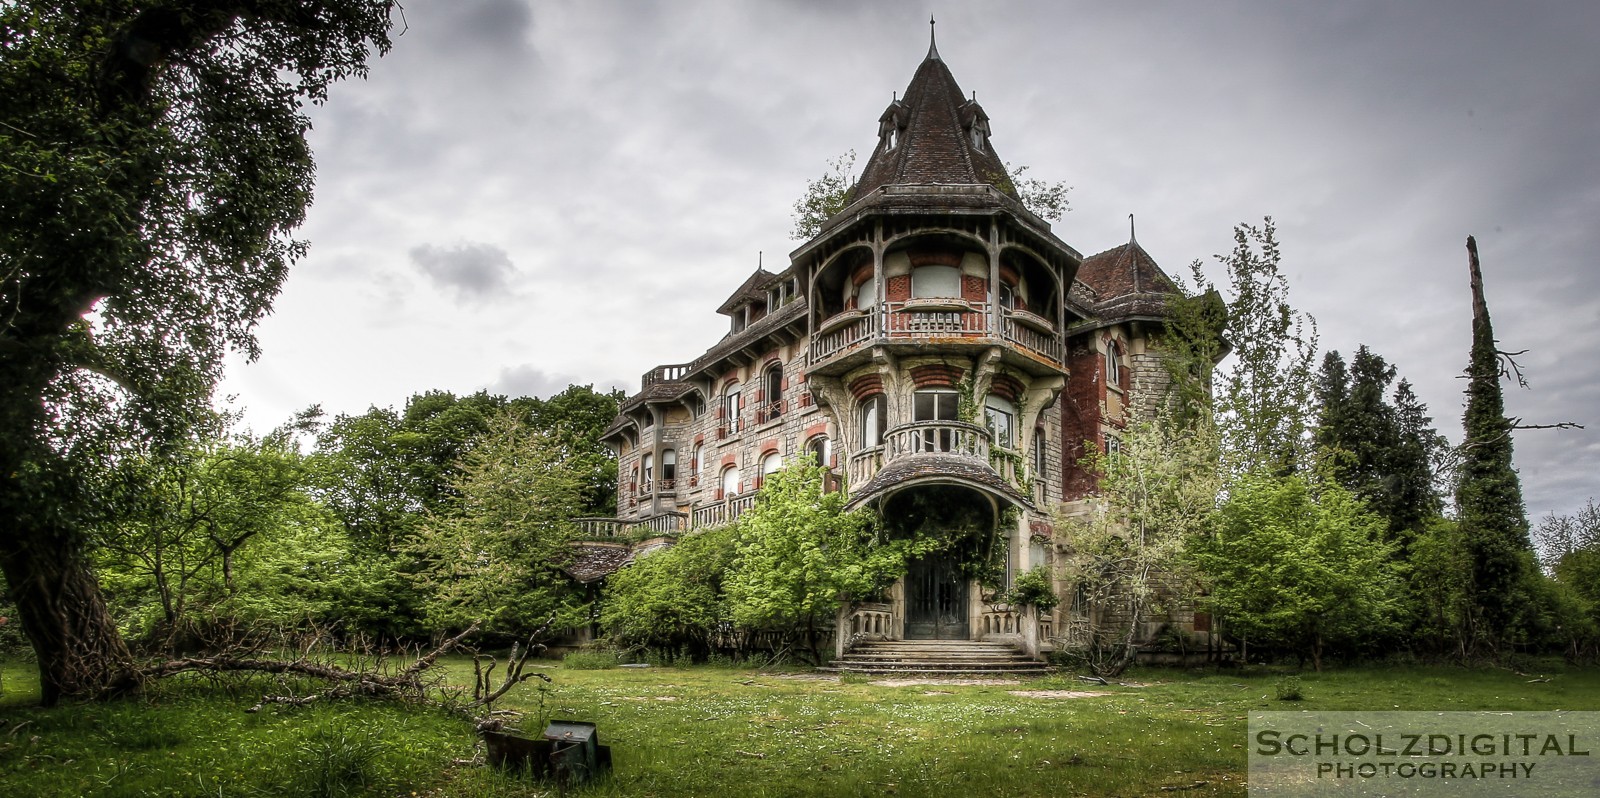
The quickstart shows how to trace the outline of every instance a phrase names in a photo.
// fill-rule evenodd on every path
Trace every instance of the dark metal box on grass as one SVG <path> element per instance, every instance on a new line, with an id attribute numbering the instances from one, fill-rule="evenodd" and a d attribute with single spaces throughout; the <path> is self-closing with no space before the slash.
<path id="1" fill-rule="evenodd" d="M 502 732 L 486 731 L 482 733 L 486 745 L 488 762 L 494 766 L 509 769 L 526 769 L 531 775 L 567 782 L 583 781 L 611 769 L 611 752 L 609 746 L 599 744 L 596 725 L 590 722 L 554 720 L 546 728 L 540 738 L 530 738 Z"/>

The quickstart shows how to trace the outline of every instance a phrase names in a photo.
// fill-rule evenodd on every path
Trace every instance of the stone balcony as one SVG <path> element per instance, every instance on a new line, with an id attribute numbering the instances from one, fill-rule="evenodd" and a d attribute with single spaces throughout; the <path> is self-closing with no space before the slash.
<path id="1" fill-rule="evenodd" d="M 983 426 L 957 421 L 921 421 L 897 426 L 886 433 L 882 444 L 856 453 L 849 459 L 847 469 L 852 505 L 856 505 L 892 487 L 927 480 L 953 480 L 967 483 L 1025 506 L 1031 504 L 1030 498 L 1022 493 L 1014 478 L 1001 475 L 1014 473 L 1012 468 L 997 469 L 994 461 L 1004 452 L 1015 458 L 1015 453 L 993 447 L 990 430 Z"/>
<path id="2" fill-rule="evenodd" d="M 996 327 L 989 303 L 955 299 L 914 299 L 886 302 L 876 308 L 844 311 L 822 322 L 809 341 L 808 363 L 811 368 L 831 371 L 849 367 L 857 359 L 851 356 L 877 345 L 901 343 L 914 345 L 945 344 L 1005 345 L 1035 360 L 1059 367 L 1064 357 L 1064 342 L 1054 322 L 1026 311 L 1003 308 Z"/>

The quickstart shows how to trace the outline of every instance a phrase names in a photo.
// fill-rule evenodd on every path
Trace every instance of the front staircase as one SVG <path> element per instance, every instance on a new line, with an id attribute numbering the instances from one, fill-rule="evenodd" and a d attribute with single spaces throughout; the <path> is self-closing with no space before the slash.
<path id="1" fill-rule="evenodd" d="M 881 675 L 947 676 L 972 675 L 1019 677 L 1033 677 L 1047 675 L 1047 665 L 1030 658 L 1011 645 L 1000 643 L 953 640 L 907 640 L 903 641 L 864 641 L 856 644 L 828 666 L 820 669 L 827 672 Z"/>

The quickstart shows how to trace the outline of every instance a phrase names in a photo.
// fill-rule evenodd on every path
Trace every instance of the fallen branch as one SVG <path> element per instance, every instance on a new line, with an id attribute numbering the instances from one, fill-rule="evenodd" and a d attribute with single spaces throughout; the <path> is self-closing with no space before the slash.
<path id="1" fill-rule="evenodd" d="M 174 659 L 142 669 L 137 673 L 140 681 L 163 678 L 186 672 L 222 673 L 227 672 L 247 672 L 302 676 L 335 683 L 330 689 L 304 696 L 266 696 L 248 711 L 256 712 L 268 703 L 302 706 L 318 700 L 358 696 L 391 697 L 421 699 L 425 690 L 419 676 L 437 662 L 438 658 L 454 649 L 469 635 L 477 631 L 479 624 L 474 623 L 461 633 L 448 639 L 397 674 L 388 675 L 370 669 L 350 670 L 337 665 L 309 660 L 309 649 L 293 660 L 279 660 L 237 657 L 225 655 Z"/>

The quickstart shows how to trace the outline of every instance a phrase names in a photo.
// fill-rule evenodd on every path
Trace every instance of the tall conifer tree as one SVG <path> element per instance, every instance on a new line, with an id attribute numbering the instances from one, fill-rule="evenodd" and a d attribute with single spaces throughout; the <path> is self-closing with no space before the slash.
<path id="1" fill-rule="evenodd" d="M 1512 465 L 1514 423 L 1505 416 L 1500 380 L 1502 369 L 1483 290 L 1476 240 L 1467 238 L 1471 290 L 1473 295 L 1473 340 L 1468 370 L 1467 406 L 1464 417 L 1463 457 L 1456 493 L 1457 512 L 1463 541 L 1472 565 L 1469 604 L 1469 648 L 1480 653 L 1498 651 L 1510 638 L 1523 604 L 1521 588 L 1531 566 L 1531 544 L 1519 479 Z"/>

